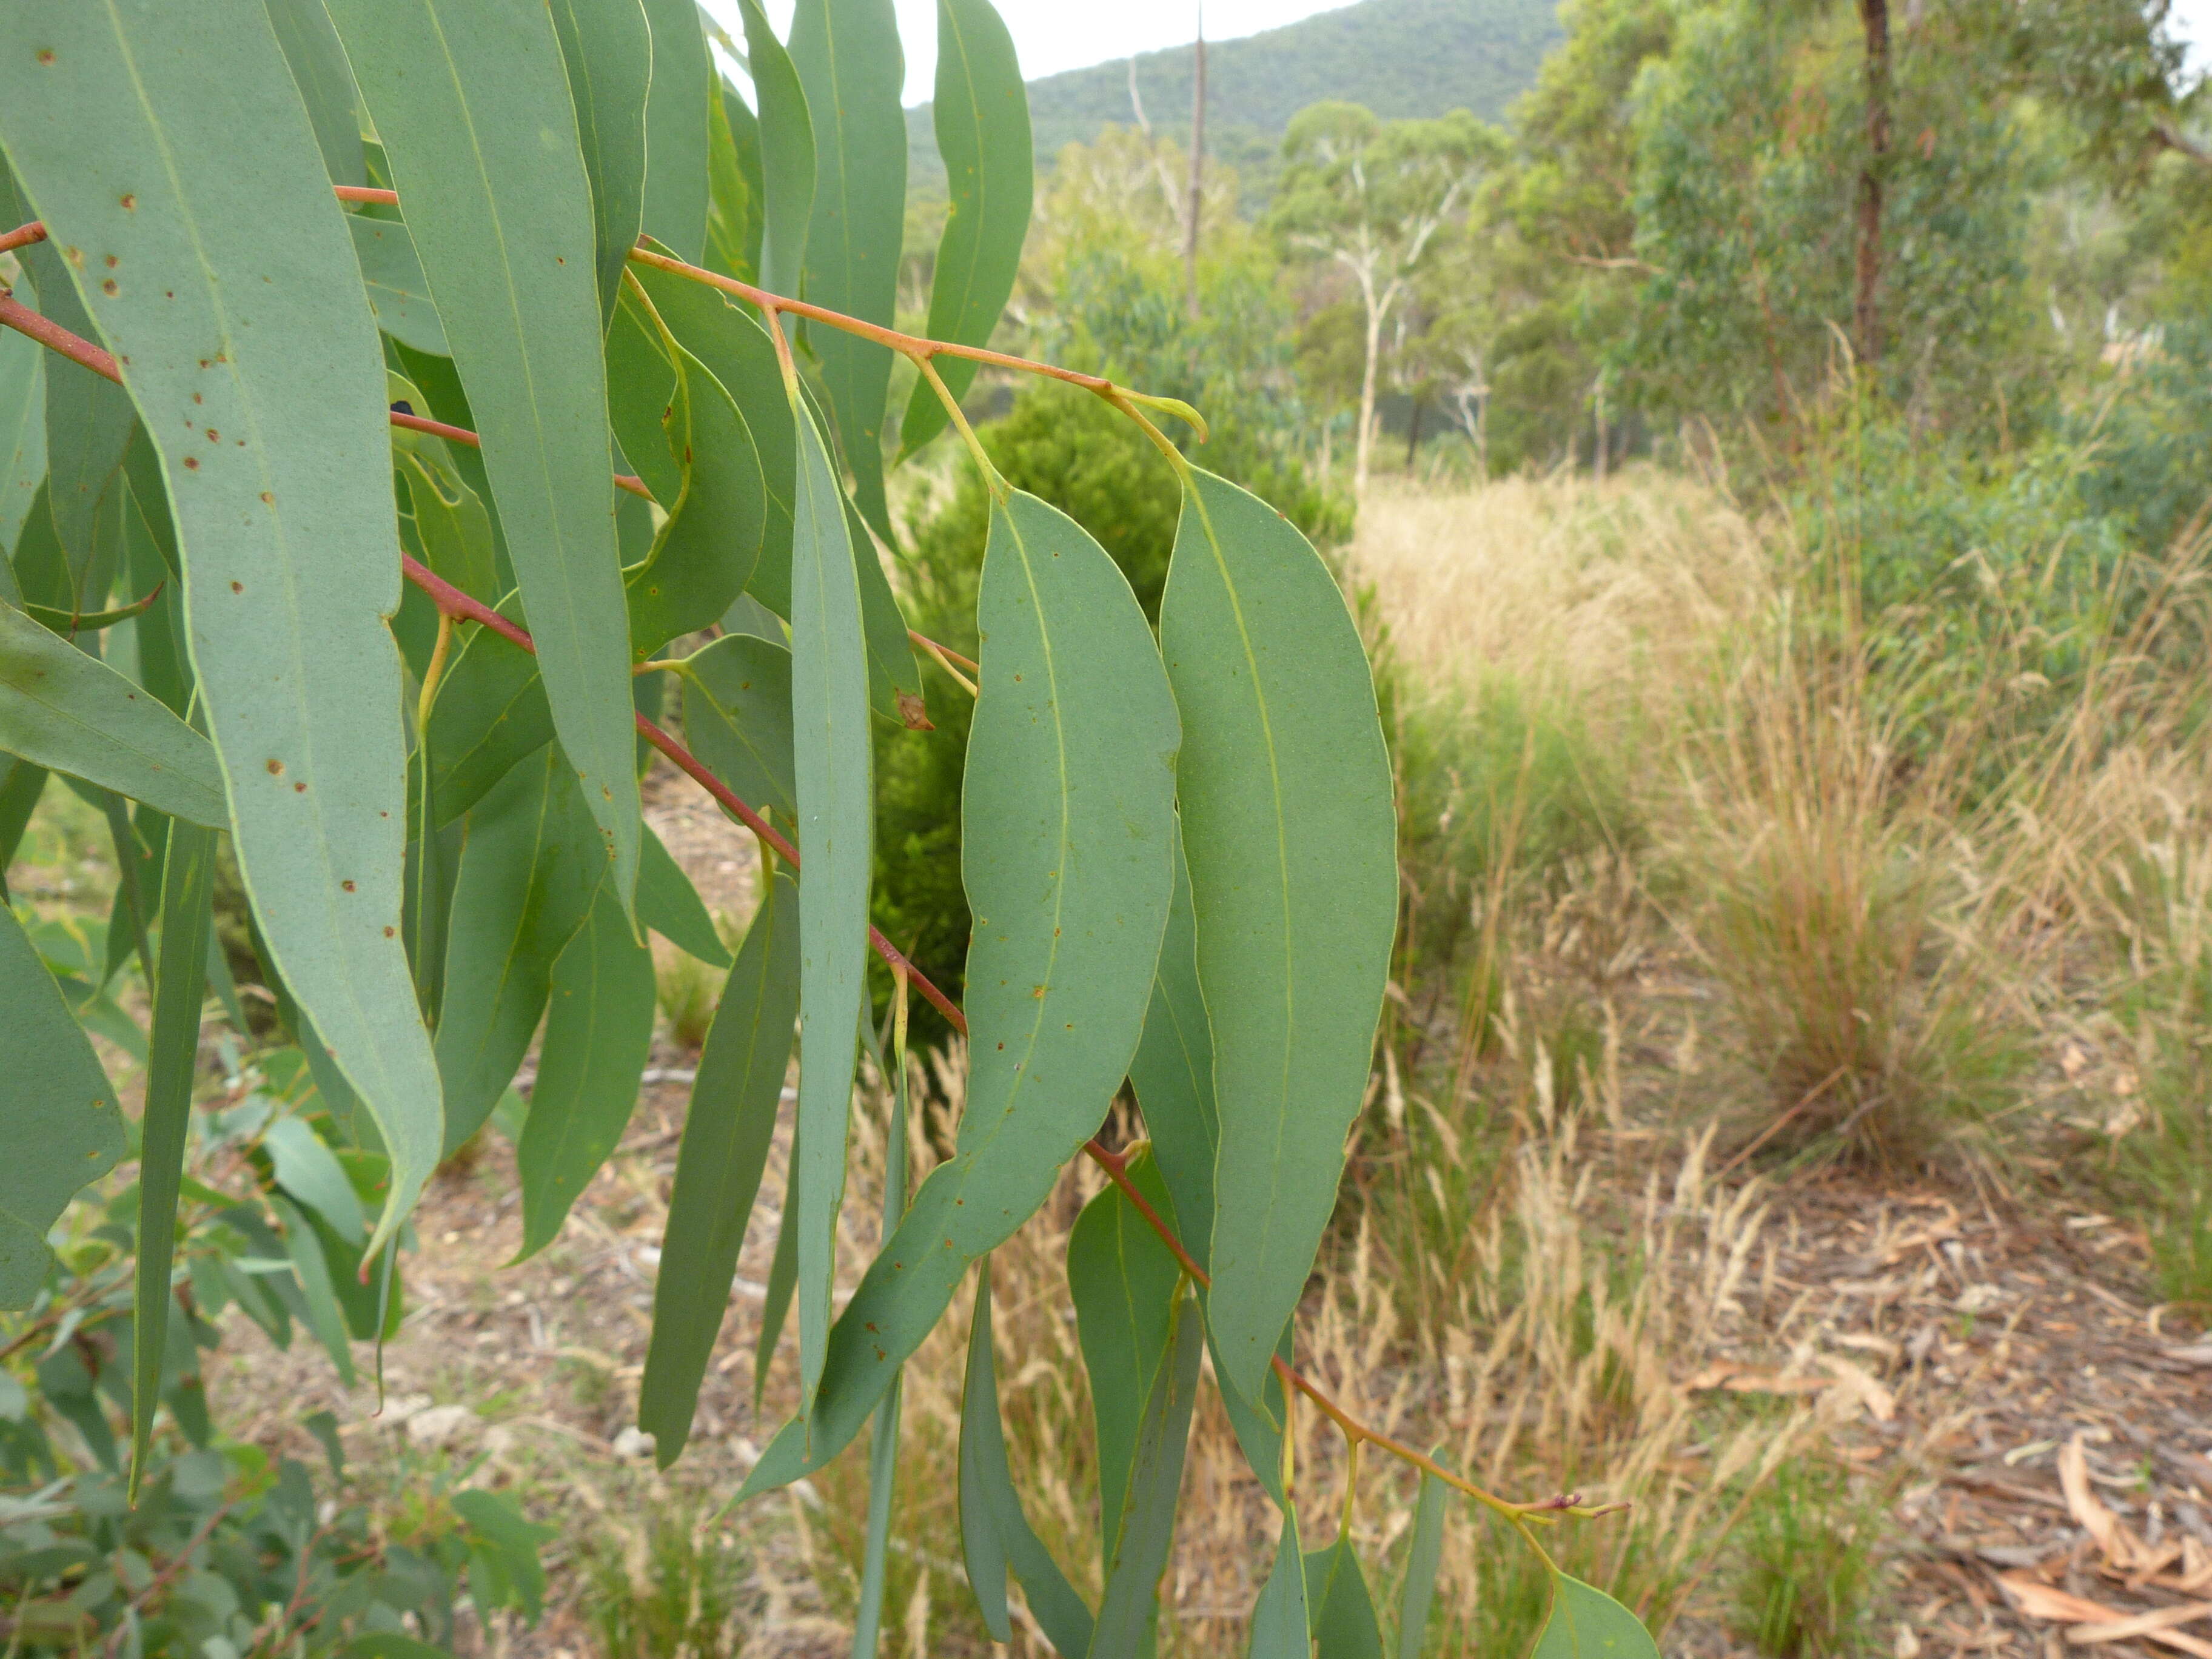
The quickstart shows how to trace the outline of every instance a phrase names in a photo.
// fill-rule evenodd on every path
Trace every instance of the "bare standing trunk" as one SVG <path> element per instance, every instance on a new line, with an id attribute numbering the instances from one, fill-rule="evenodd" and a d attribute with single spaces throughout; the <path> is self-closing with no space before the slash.
<path id="1" fill-rule="evenodd" d="M 1884 166 L 1890 144 L 1890 64 L 1888 0 L 1858 0 L 1865 45 L 1867 93 L 1866 123 L 1867 150 L 1859 180 L 1854 316 L 1855 343 L 1861 362 L 1871 366 L 1880 361 L 1883 346 L 1878 296 L 1883 256 L 1881 235 Z"/>
<path id="2" fill-rule="evenodd" d="M 1194 82 L 1184 252 L 1188 314 L 1194 322 L 1200 314 L 1197 266 L 1203 181 L 1206 87 L 1206 46 L 1203 33 L 1203 15 L 1201 4 L 1194 46 Z"/>
<path id="3" fill-rule="evenodd" d="M 1374 419 L 1382 312 L 1370 286 L 1367 293 L 1365 345 L 1355 458 L 1354 500 L 1364 499 L 1369 476 Z"/>

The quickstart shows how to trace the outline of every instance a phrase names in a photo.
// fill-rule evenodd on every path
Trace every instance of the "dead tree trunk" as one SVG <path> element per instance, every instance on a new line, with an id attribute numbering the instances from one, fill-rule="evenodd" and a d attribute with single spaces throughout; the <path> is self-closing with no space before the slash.
<path id="1" fill-rule="evenodd" d="M 1206 49 L 1201 7 L 1194 46 L 1194 83 L 1184 250 L 1188 314 L 1194 322 L 1200 314 L 1197 264 L 1202 200 L 1206 90 Z"/>
<path id="2" fill-rule="evenodd" d="M 1854 308 L 1855 346 L 1862 363 L 1871 366 L 1880 362 L 1883 348 L 1879 291 L 1883 262 L 1882 227 L 1886 161 L 1890 145 L 1890 54 L 1888 0 L 1857 0 L 1864 40 L 1866 70 L 1866 149 L 1858 189 Z"/>

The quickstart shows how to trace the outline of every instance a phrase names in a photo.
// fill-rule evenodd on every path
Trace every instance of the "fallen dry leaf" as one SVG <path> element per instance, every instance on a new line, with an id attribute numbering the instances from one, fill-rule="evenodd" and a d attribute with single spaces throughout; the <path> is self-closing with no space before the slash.
<path id="1" fill-rule="evenodd" d="M 2117 1626 L 2129 1621 L 2131 1615 L 2046 1584 L 2020 1573 L 1996 1574 L 1997 1581 L 2021 1613 L 2031 1619 L 2079 1626 Z M 2196 1659 L 2212 1659 L 2212 1644 L 2172 1629 L 2159 1628 L 2142 1632 L 2146 1639 L 2193 1655 Z"/>
<path id="2" fill-rule="evenodd" d="M 2077 1432 L 2059 1452 L 2056 1462 L 2062 1490 L 2070 1515 L 2097 1543 L 2109 1567 L 2123 1575 L 2132 1571 L 2143 1558 L 2143 1547 L 2090 1488 L 2083 1436 Z"/>
<path id="3" fill-rule="evenodd" d="M 2065 1632 L 2065 1639 L 2071 1645 L 2088 1645 L 2154 1635 L 2212 1613 L 2212 1603 L 2199 1602 L 2160 1608 L 2106 1622 L 2077 1624 Z"/>
<path id="4" fill-rule="evenodd" d="M 1851 1392 L 1877 1423 L 1889 1423 L 1895 1416 L 1896 1405 L 1894 1395 L 1863 1368 L 1838 1356 L 1824 1355 L 1821 1361 L 1834 1375 L 1838 1385 Z"/>

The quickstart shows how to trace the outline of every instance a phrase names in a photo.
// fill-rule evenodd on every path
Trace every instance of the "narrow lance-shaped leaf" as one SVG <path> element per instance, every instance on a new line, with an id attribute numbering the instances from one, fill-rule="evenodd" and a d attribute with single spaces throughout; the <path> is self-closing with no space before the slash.
<path id="1" fill-rule="evenodd" d="M 757 0 L 739 0 L 758 113 L 764 199 L 761 252 L 761 286 L 786 297 L 799 297 L 808 234 L 817 186 L 816 143 L 812 119 L 798 71 Z"/>
<path id="2" fill-rule="evenodd" d="M 805 89 L 814 131 L 817 179 L 804 263 L 805 297 L 812 303 L 884 326 L 893 325 L 904 223 L 908 137 L 901 101 L 905 65 L 891 0 L 799 0 L 792 27 L 789 53 Z M 895 543 L 883 483 L 882 428 L 891 365 L 890 349 L 825 325 L 807 330 L 821 368 L 841 452 L 854 478 L 856 500 L 866 520 L 887 543 Z"/>
<path id="3" fill-rule="evenodd" d="M 1399 1625 L 1395 1650 L 1396 1659 L 1421 1659 L 1441 1557 L 1445 1514 L 1449 1493 L 1444 1483 L 1425 1472 L 1422 1474 L 1399 1607 Z"/>
<path id="4" fill-rule="evenodd" d="M 398 932 L 405 787 L 398 659 L 382 619 L 396 607 L 398 583 L 380 356 L 352 249 L 297 92 L 258 0 L 142 0 L 135 5 L 55 9 L 11 0 L 0 21 L 0 139 L 71 264 L 161 454 L 185 569 L 188 617 L 213 739 L 223 765 L 240 867 L 277 966 L 373 1115 L 394 1160 L 385 1235 L 398 1226 L 434 1164 L 441 1138 L 440 1089 Z M 252 156 L 252 166 L 175 166 L 179 157 Z"/>
<path id="5" fill-rule="evenodd" d="M 708 128 L 714 73 L 695 0 L 643 0 L 652 33 L 653 75 L 646 118 L 648 165 L 642 218 L 644 230 L 688 263 L 698 264 L 703 254 L 708 201 Z"/>
<path id="6" fill-rule="evenodd" d="M 164 1343 L 168 1330 L 176 1213 L 185 1152 L 209 946 L 213 936 L 211 896 L 216 832 L 189 823 L 173 822 L 169 830 L 161 898 L 161 941 L 154 978 L 149 1068 L 142 1119 L 137 1263 L 134 1304 L 132 1491 L 135 1497 L 147 1459 L 161 1381 Z"/>
<path id="7" fill-rule="evenodd" d="M 1316 1659 L 1386 1659 L 1382 1635 L 1364 1574 L 1348 1533 L 1342 1531 L 1328 1548 L 1307 1553 L 1304 1564 L 1311 1636 L 1316 1644 Z"/>
<path id="8" fill-rule="evenodd" d="M 933 338 L 986 347 L 1013 288 L 1031 215 L 1034 175 L 1029 105 L 1012 40 L 991 0 L 938 0 L 938 51 L 933 118 L 938 144 L 948 173 L 949 211 L 937 252 L 926 334 Z M 918 380 L 901 423 L 901 452 L 911 454 L 945 428 L 950 418 L 933 387 Z M 978 367 L 972 360 L 946 356 L 935 360 L 945 387 L 956 399 L 966 394 Z"/>
<path id="9" fill-rule="evenodd" d="M 1249 1653 L 1250 1659 L 1311 1659 L 1310 1619 L 1307 1586 L 1295 1510 L 1284 1511 L 1274 1563 L 1261 1590 L 1250 1622 Z"/>
<path id="10" fill-rule="evenodd" d="M 370 304 L 380 331 L 421 352 L 445 357 L 449 349 L 414 243 L 404 224 L 397 220 L 354 214 L 348 220 Z M 428 415 L 426 407 L 411 411 Z"/>
<path id="11" fill-rule="evenodd" d="M 44 1281 L 52 1258 L 46 1236 L 79 1188 L 108 1172 L 125 1150 L 125 1127 L 114 1094 L 88 1041 L 11 908 L 0 903 L 0 1077 L 10 1126 L 10 1156 L 0 1168 L 0 1309 L 27 1307 Z"/>
<path id="12" fill-rule="evenodd" d="M 548 0 L 563 57 L 582 155 L 590 181 L 597 232 L 596 273 L 602 317 L 611 317 L 620 276 L 642 225 L 647 167 L 647 105 L 654 70 L 653 34 L 638 0 Z"/>
<path id="13" fill-rule="evenodd" d="M 545 1035 L 529 1115 L 516 1152 L 524 1234 L 517 1261 L 534 1254 L 557 1236 L 570 1208 L 614 1149 L 635 1109 L 641 1073 L 649 1054 L 658 999 L 651 951 L 635 939 L 607 885 L 603 883 L 591 912 L 552 967 Z"/>
<path id="14" fill-rule="evenodd" d="M 716 968 L 727 969 L 732 965 L 732 954 L 722 943 L 713 919 L 689 877 L 647 823 L 641 865 L 638 901 L 640 921 L 697 959 Z"/>
<path id="15" fill-rule="evenodd" d="M 532 656 L 489 629 L 465 625 L 459 631 L 463 641 L 449 660 L 434 705 L 429 728 L 434 805 L 440 821 L 448 823 L 475 807 L 520 762 L 552 740 L 554 726 L 544 685 Z M 520 607 L 512 595 L 497 608 L 511 619 Z"/>
<path id="16" fill-rule="evenodd" d="M 1142 1024 L 1170 901 L 1174 817 L 1170 780 L 1178 733 L 1176 711 L 1149 629 L 1118 567 L 1079 526 L 1036 498 L 1017 493 L 995 510 L 978 599 L 982 669 L 963 785 L 963 872 L 975 922 L 967 975 L 971 1069 L 955 1156 L 923 1182 L 906 1221 L 873 1261 L 834 1333 L 822 1398 L 812 1419 L 781 1434 L 748 1480 L 749 1491 L 783 1483 L 836 1452 L 856 1433 L 896 1368 L 935 1323 L 968 1261 L 1001 1242 L 1043 1201 L 1060 1166 L 1097 1127 L 1126 1073 Z M 796 722 L 803 769 L 808 740 L 805 719 Z"/>
<path id="17" fill-rule="evenodd" d="M 328 0 L 362 94 L 377 127 L 472 415 L 557 731 L 612 860 L 615 897 L 626 915 L 632 905 L 641 833 L 597 286 L 593 206 L 555 27 L 544 6 L 522 0 Z"/>
<path id="18" fill-rule="evenodd" d="M 1194 910 L 1199 975 L 1212 1030 L 1219 1133 L 1210 1257 L 1209 1319 L 1218 1367 L 1247 1398 L 1258 1393 L 1280 1331 L 1297 1304 L 1335 1200 L 1346 1134 L 1362 1100 L 1393 936 L 1397 893 L 1392 783 L 1365 657 L 1341 592 L 1312 547 L 1273 507 L 1211 474 L 1193 468 L 1161 612 L 1161 646 L 1189 734 L 1178 763 L 1177 787 Z"/>
<path id="19" fill-rule="evenodd" d="M 865 978 L 872 815 L 872 767 L 859 585 L 839 492 L 820 434 L 793 398 L 799 446 L 793 550 L 793 699 L 798 840 L 805 874 L 799 898 L 802 1000 L 797 1121 L 801 1137 L 793 1183 L 802 1223 L 796 1246 L 803 1402 L 810 1407 L 822 1375 L 830 1324 L 836 1221 L 844 1187 L 849 1109 Z"/>
<path id="20" fill-rule="evenodd" d="M 688 1437 L 698 1392 L 723 1321 L 774 1132 L 792 1047 L 799 999 L 798 888 L 790 875 L 780 872 L 770 881 L 725 987 L 699 1062 L 679 1149 L 656 1285 L 652 1329 L 638 1407 L 638 1426 L 654 1436 L 657 1462 L 665 1469 L 677 1459 Z"/>
<path id="21" fill-rule="evenodd" d="M 106 593 L 90 591 L 96 518 L 131 440 L 136 413 L 130 392 L 73 362 L 58 358 L 47 365 L 45 378 L 49 506 L 53 528 L 69 573 L 68 608 L 77 611 L 99 609 Z M 72 333 L 96 340 L 106 337 L 72 283 L 64 257 L 51 238 L 17 252 L 38 289 L 40 311 Z M 45 174 L 26 158 L 17 168 L 39 201 Z"/>
<path id="22" fill-rule="evenodd" d="M 710 192 L 706 262 L 710 269 L 758 284 L 764 197 L 757 118 L 735 90 L 719 77 L 710 107 L 709 141 Z"/>
<path id="23" fill-rule="evenodd" d="M 1151 1652 L 1158 1623 L 1158 1585 L 1168 1561 L 1204 1342 L 1200 1315 L 1194 1301 L 1181 1301 L 1170 1344 L 1161 1353 L 1146 1388 L 1126 1495 L 1123 1498 L 1105 1589 L 1090 1650 L 1095 1659 Z"/>
<path id="24" fill-rule="evenodd" d="M 305 1306 L 306 1322 L 330 1358 L 343 1384 L 351 1389 L 355 1379 L 349 1327 L 333 1285 L 331 1266 L 315 1230 L 304 1214 L 284 1197 L 270 1194 L 267 1203 L 283 1227 L 284 1249 L 292 1263 Z"/>
<path id="25" fill-rule="evenodd" d="M 37 342 L 12 330 L 0 334 L 0 600 L 17 598 L 10 562 L 21 527 L 46 474 L 46 432 L 44 418 L 45 349 Z"/>
<path id="26" fill-rule="evenodd" d="M 1549 1614 L 1530 1659 L 1657 1659 L 1658 1649 L 1644 1626 L 1627 1608 L 1609 1595 L 1555 1569 L 1551 1575 L 1552 1602 Z"/>
<path id="27" fill-rule="evenodd" d="M 270 17 L 280 46 L 302 97 L 332 184 L 361 187 L 368 182 L 356 92 L 344 52 L 320 0 L 265 0 Z"/>
<path id="28" fill-rule="evenodd" d="M 1173 842 L 1174 890 L 1145 1027 L 1129 1071 L 1159 1173 L 1170 1196 L 1180 1238 L 1202 1268 L 1206 1265 L 1212 1224 L 1214 1168 L 1218 1140 L 1211 1031 L 1198 979 L 1195 932 L 1188 869 L 1179 830 Z"/>
<path id="29" fill-rule="evenodd" d="M 869 1482 L 860 1590 L 855 1616 L 852 1652 L 855 1659 L 872 1659 L 878 1654 L 899 1449 L 902 1385 L 896 1378 L 876 1412 L 869 1449 Z M 871 1054 L 879 1069 L 891 1073 L 892 1109 L 888 1125 L 882 1229 L 888 1237 L 905 1212 L 908 1197 L 908 1087 L 906 1052 L 902 1034 L 890 1067 L 872 1030 L 867 1033 Z"/>
<path id="30" fill-rule="evenodd" d="M 756 636 L 728 633 L 686 659 L 682 674 L 684 732 L 696 756 L 750 805 L 772 807 L 788 823 L 795 811 L 792 702 L 792 654 L 786 646 Z"/>
<path id="31" fill-rule="evenodd" d="M 196 823 L 218 828 L 227 822 L 222 777 L 214 748 L 151 694 L 15 608 L 0 603 L 0 747 L 44 767 L 62 771 Z"/>
<path id="32" fill-rule="evenodd" d="M 796 1200 L 796 1176 L 800 1144 L 794 1127 L 776 1242 L 763 1298 L 761 1327 L 755 1344 L 753 1407 L 757 1415 L 762 1408 L 768 1371 L 783 1329 L 795 1291 L 799 1218 Z"/>
<path id="33" fill-rule="evenodd" d="M 994 1641 L 1012 1640 L 1006 1582 L 1010 1567 L 1023 1588 L 1034 1616 L 1057 1652 L 1072 1659 L 1089 1652 L 1093 1632 L 1092 1614 L 1030 1527 L 1012 1483 L 1001 1424 L 993 1348 L 990 1273 L 987 1257 L 978 1276 L 961 1407 L 959 1498 L 964 1566 L 979 1612 Z"/>

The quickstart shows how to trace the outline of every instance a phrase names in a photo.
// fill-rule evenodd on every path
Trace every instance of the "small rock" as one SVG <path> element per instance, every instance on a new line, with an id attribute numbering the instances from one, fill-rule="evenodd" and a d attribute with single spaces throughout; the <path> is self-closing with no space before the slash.
<path id="1" fill-rule="evenodd" d="M 452 1443 L 471 1431 L 479 1421 L 475 1413 L 467 1406 L 456 1404 L 441 1407 L 433 1407 L 416 1412 L 407 1419 L 406 1429 L 411 1443 L 427 1449 L 437 1449 Z"/>
<path id="2" fill-rule="evenodd" d="M 617 1456 L 626 1459 L 643 1458 L 653 1455 L 655 1450 L 655 1437 L 633 1425 L 629 1425 L 623 1428 L 612 1439 L 612 1450 Z"/>

